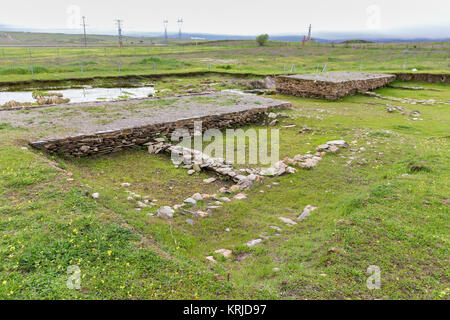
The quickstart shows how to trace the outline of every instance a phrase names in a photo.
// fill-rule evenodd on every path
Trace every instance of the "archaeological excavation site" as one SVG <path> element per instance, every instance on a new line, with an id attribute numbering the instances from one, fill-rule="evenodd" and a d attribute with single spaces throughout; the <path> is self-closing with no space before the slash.
<path id="1" fill-rule="evenodd" d="M 121 47 L 107 37 L 96 36 L 86 47 L 78 47 L 69 36 L 54 35 L 52 43 L 41 46 L 11 31 L 6 38 L 0 30 L 0 45 L 6 41 L 0 62 L 0 295 L 1 299 L 122 300 L 330 300 L 448 299 L 449 163 L 450 102 L 448 42 L 424 43 L 316 42 L 306 37 L 303 42 L 265 40 L 206 40 L 182 38 L 124 37 Z"/>

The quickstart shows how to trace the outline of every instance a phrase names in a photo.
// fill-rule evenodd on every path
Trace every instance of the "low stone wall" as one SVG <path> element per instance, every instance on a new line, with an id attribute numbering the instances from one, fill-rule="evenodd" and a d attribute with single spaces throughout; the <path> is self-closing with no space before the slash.
<path id="1" fill-rule="evenodd" d="M 278 76 L 276 79 L 276 89 L 278 93 L 288 95 L 299 96 L 309 98 L 321 98 L 331 100 L 336 100 L 342 97 L 355 94 L 359 92 L 363 92 L 384 86 L 395 80 L 395 76 L 391 75 L 380 75 L 379 77 L 375 78 L 341 81 L 327 81 L 308 79 L 303 79 L 297 76 Z"/>
<path id="2" fill-rule="evenodd" d="M 450 83 L 450 74 L 435 74 L 415 73 L 396 73 L 396 80 L 405 81 L 425 82 L 432 83 Z"/>
<path id="3" fill-rule="evenodd" d="M 36 148 L 41 149 L 53 154 L 60 154 L 73 157 L 82 157 L 97 154 L 106 154 L 122 150 L 127 148 L 144 144 L 159 136 L 163 135 L 169 137 L 175 129 L 186 128 L 193 134 L 195 121 L 202 121 L 202 130 L 236 127 L 252 123 L 262 123 L 267 117 L 267 112 L 271 109 L 285 109 L 291 107 L 291 103 L 281 103 L 280 105 L 268 107 L 258 108 L 237 112 L 186 119 L 170 122 L 153 124 L 145 126 L 102 132 L 97 132 L 91 135 L 80 135 L 57 139 L 36 141 L 29 144 Z"/>

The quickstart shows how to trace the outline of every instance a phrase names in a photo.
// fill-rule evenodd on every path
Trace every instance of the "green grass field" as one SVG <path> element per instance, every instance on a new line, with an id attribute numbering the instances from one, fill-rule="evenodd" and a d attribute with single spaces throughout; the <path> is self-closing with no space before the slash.
<path id="1" fill-rule="evenodd" d="M 149 155 L 143 148 L 84 159 L 68 159 L 39 152 L 28 147 L 27 137 L 47 134 L 54 129 L 44 122 L 36 130 L 0 122 L 0 295 L 0 299 L 444 299 L 450 298 L 449 240 L 450 160 L 449 146 L 450 118 L 449 108 L 450 90 L 448 84 L 397 82 L 399 86 L 422 86 L 426 90 L 377 89 L 384 96 L 437 100 L 437 104 L 405 104 L 358 95 L 333 102 L 276 95 L 271 97 L 291 102 L 293 106 L 274 128 L 280 128 L 280 158 L 316 151 L 314 147 L 332 139 L 345 139 L 351 146 L 335 154 L 327 154 L 315 168 L 264 180 L 245 192 L 249 199 L 228 202 L 206 218 L 197 219 L 194 225 L 186 223 L 188 217 L 178 213 L 170 221 L 148 216 L 157 208 L 145 208 L 138 212 L 128 198 L 127 190 L 158 199 L 158 205 L 174 205 L 196 192 L 212 193 L 230 182 L 220 180 L 212 184 L 204 184 L 205 173 L 189 176 L 184 169 L 175 169 L 167 155 Z M 152 74 L 155 61 L 158 73 L 203 70 L 211 63 L 211 70 L 265 74 L 280 73 L 295 63 L 296 72 L 314 72 L 318 64 L 330 70 L 359 71 L 362 59 L 364 71 L 403 71 L 404 56 L 408 49 L 407 69 L 416 68 L 421 72 L 449 73 L 448 43 L 397 44 L 373 45 L 312 45 L 305 47 L 270 42 L 267 47 L 258 47 L 250 41 L 231 43 L 193 46 L 118 48 L 31 48 L 31 63 L 42 68 L 32 79 L 58 79 L 116 76 L 116 62 L 122 61 L 121 75 Z M 30 58 L 28 48 L 0 48 L 0 82 L 32 80 L 25 71 Z M 155 83 L 158 90 L 170 89 L 162 95 L 178 94 L 188 87 L 201 87 L 205 81 L 219 89 L 234 88 L 231 76 L 212 74 L 206 76 L 161 78 Z M 381 271 L 381 289 L 369 290 L 366 285 L 369 265 L 379 266 Z M 308 203 L 319 208 L 294 227 L 283 224 L 278 217 L 295 219 Z M 67 267 L 76 265 L 81 269 L 81 290 L 69 289 Z M 404 108 L 406 114 L 386 112 L 386 103 Z M 232 249 L 230 260 L 213 253 L 222 248 Z M 250 248 L 244 245 L 248 240 L 267 237 L 260 245 Z M 419 111 L 421 120 L 413 121 L 411 111 Z M 313 130 L 308 133 L 298 133 L 305 124 Z M 217 264 L 209 263 L 204 257 L 214 255 Z M 89 197 L 94 192 L 101 193 L 98 201 Z M 84 62 L 84 74 L 78 71 L 80 61 Z M 260 124 L 244 128 L 267 128 Z M 128 188 L 120 187 L 124 181 L 132 185 Z M 271 226 L 281 227 L 279 235 Z"/>
<path id="2" fill-rule="evenodd" d="M 310 73 L 320 71 L 349 71 L 409 72 L 413 69 L 426 73 L 448 73 L 450 69 L 449 43 L 371 44 L 307 44 L 304 48 L 298 43 L 269 42 L 262 48 L 253 41 L 226 41 L 220 42 L 204 43 L 200 45 L 181 45 L 175 41 L 166 46 L 93 47 L 84 48 L 80 47 L 71 48 L 65 47 L 8 47 L 0 48 L 0 82 L 23 81 L 35 79 L 49 79 L 54 80 L 99 77 L 105 76 L 144 75 L 201 71 L 218 71 L 234 73 L 274 74 L 287 73 Z"/>

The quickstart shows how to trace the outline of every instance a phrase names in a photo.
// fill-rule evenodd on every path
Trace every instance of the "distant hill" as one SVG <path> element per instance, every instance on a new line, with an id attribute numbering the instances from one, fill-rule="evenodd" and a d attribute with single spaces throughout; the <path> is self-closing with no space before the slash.
<path id="1" fill-rule="evenodd" d="M 57 30 L 40 30 L 16 27 L 4 25 L 0 25 L 0 45 L 77 45 L 82 44 L 83 38 L 80 30 L 65 29 Z M 351 43 L 390 42 L 415 42 L 438 41 L 450 41 L 450 37 L 442 37 L 434 36 L 426 37 L 410 31 L 403 36 L 396 36 L 396 32 L 371 32 L 367 31 L 351 32 L 323 32 L 313 32 L 313 38 L 315 42 L 322 43 L 340 42 Z M 136 32 L 124 30 L 124 41 L 129 44 L 148 43 L 161 41 L 163 34 L 158 32 Z M 251 40 L 255 39 L 256 35 L 234 35 L 199 33 L 183 33 L 183 39 L 203 39 L 211 41 L 230 40 Z M 117 43 L 116 31 L 108 30 L 89 30 L 88 42 L 92 45 L 105 45 Z M 304 34 L 277 34 L 275 35 L 270 35 L 270 40 L 276 41 L 295 42 L 302 42 Z M 171 39 L 178 39 L 178 33 L 171 33 L 167 36 Z M 433 29 L 429 28 L 431 34 L 438 32 Z M 448 27 L 442 27 L 441 30 L 446 31 Z"/>
<path id="2" fill-rule="evenodd" d="M 345 40 L 347 41 L 343 41 L 342 43 L 347 44 L 364 43 L 374 43 L 373 41 L 361 40 Z"/>
<path id="3" fill-rule="evenodd" d="M 71 46 L 78 46 L 83 44 L 84 39 L 82 34 L 53 33 L 33 32 L 0 31 L 0 45 L 14 45 L 23 46 L 27 45 L 34 46 L 40 45 Z M 112 45 L 117 43 L 117 36 L 109 35 L 94 35 L 90 34 L 87 38 L 89 45 Z M 146 43 L 149 44 L 152 39 L 150 38 L 125 36 L 123 39 L 125 43 L 132 44 Z"/>

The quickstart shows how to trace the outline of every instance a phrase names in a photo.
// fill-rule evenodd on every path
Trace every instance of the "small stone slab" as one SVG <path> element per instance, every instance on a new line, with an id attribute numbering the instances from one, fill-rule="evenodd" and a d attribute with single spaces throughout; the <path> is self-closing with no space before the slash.
<path id="1" fill-rule="evenodd" d="M 226 258 L 230 258 L 232 255 L 232 251 L 228 249 L 218 249 L 220 250 L 216 250 L 215 253 L 218 254 L 222 255 Z"/>
<path id="2" fill-rule="evenodd" d="M 262 239 L 253 239 L 247 242 L 246 241 L 246 245 L 249 247 L 252 247 L 257 245 L 261 243 L 262 241 Z"/>
<path id="3" fill-rule="evenodd" d="M 280 220 L 289 225 L 295 225 L 298 224 L 294 221 L 288 218 L 280 217 L 279 218 Z"/>

